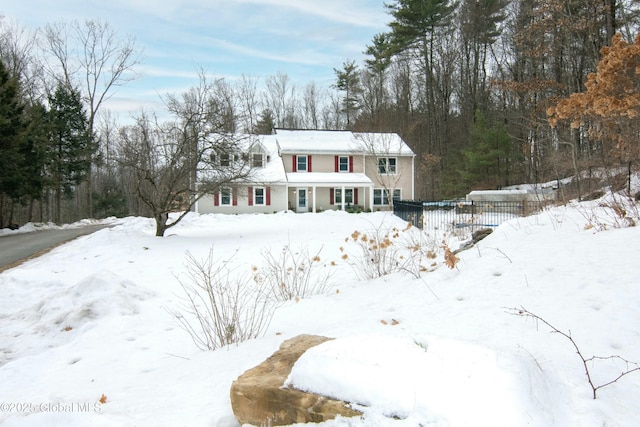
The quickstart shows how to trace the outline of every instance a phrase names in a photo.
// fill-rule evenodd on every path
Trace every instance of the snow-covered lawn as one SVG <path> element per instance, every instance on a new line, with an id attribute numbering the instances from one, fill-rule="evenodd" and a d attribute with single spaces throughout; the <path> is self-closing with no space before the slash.
<path id="1" fill-rule="evenodd" d="M 640 227 L 600 230 L 588 227 L 584 208 L 561 207 L 504 223 L 476 246 L 461 253 L 455 269 L 446 268 L 441 252 L 419 280 L 403 272 L 363 281 L 341 256 L 350 248 L 345 239 L 354 231 L 403 229 L 406 223 L 388 213 L 352 214 L 347 213 L 248 215 L 190 215 L 163 238 L 154 237 L 154 222 L 144 218 L 125 218 L 113 227 L 70 242 L 41 257 L 0 274 L 0 425 L 12 426 L 238 426 L 230 408 L 229 389 L 234 378 L 272 354 L 284 340 L 303 333 L 337 338 L 308 351 L 295 367 L 289 381 L 299 387 L 355 402 L 365 411 L 363 419 L 337 419 L 324 426 L 630 426 L 640 421 L 640 372 L 633 373 L 600 390 L 595 401 L 581 362 L 569 340 L 533 319 L 514 315 L 512 308 L 524 307 L 573 337 L 586 357 L 615 355 L 640 363 Z M 170 314 L 183 295 L 177 276 L 184 279 L 186 252 L 204 259 L 211 249 L 221 261 L 232 257 L 239 272 L 261 266 L 266 249 L 278 254 L 285 245 L 320 253 L 321 261 L 334 270 L 328 290 L 324 294 L 280 304 L 264 336 L 214 351 L 201 351 Z M 589 367 L 597 386 L 634 367 L 600 359 Z M 440 229 L 437 240 L 447 237 Z"/>

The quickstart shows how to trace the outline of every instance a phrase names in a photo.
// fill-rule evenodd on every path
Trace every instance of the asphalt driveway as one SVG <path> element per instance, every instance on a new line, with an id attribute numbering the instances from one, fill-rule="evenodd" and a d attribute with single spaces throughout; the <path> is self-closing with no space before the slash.
<path id="1" fill-rule="evenodd" d="M 16 267 L 26 260 L 39 256 L 60 245 L 81 236 L 86 235 L 110 226 L 111 225 L 91 225 L 75 228 L 55 229 L 36 231 L 24 233 L 15 233 L 0 236 L 0 272 L 10 268 Z"/>

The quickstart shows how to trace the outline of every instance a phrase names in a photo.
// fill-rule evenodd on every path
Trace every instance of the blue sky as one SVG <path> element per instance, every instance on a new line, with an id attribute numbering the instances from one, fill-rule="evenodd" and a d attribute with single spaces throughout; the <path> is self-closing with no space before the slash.
<path id="1" fill-rule="evenodd" d="M 111 101 L 110 108 L 122 114 L 130 110 L 139 110 L 141 105 L 153 110 L 160 106 L 159 95 L 178 93 L 197 83 L 197 70 L 202 68 L 211 76 L 235 79 L 243 74 L 259 78 L 262 83 L 265 77 L 281 72 L 287 74 L 296 85 L 303 86 L 313 81 L 322 87 L 327 87 L 335 81 L 334 67 L 340 69 L 346 60 L 355 60 L 360 65 L 365 56 L 361 53 L 376 34 L 387 30 L 386 24 L 390 18 L 384 9 L 384 0 L 189 0 L 182 1 L 152 0 L 12 0 L 0 7 L 0 12 L 5 18 L 29 29 L 64 20 L 105 19 L 121 36 L 132 35 L 143 52 L 141 64 L 137 66 L 138 78 L 119 89 Z"/>

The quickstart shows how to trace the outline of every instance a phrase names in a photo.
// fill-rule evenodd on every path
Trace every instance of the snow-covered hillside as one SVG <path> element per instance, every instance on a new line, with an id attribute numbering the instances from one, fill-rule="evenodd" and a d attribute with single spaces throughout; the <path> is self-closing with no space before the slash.
<path id="1" fill-rule="evenodd" d="M 613 228 L 603 231 L 589 225 L 594 216 L 607 217 L 595 204 L 551 209 L 533 217 L 512 219 L 474 247 L 460 253 L 455 269 L 446 268 L 441 252 L 420 278 L 401 272 L 370 280 L 361 280 L 343 258 L 353 231 L 404 229 L 405 223 L 390 213 L 352 214 L 347 213 L 248 215 L 189 215 L 164 238 L 154 237 L 154 222 L 144 218 L 125 218 L 115 226 L 64 245 L 43 256 L 0 274 L 0 425 L 9 426 L 237 426 L 230 407 L 229 388 L 235 377 L 264 360 L 286 339 L 304 333 L 338 338 L 311 350 L 298 362 L 289 380 L 300 387 L 358 403 L 364 407 L 363 419 L 341 419 L 323 423 L 327 426 L 629 426 L 640 420 L 640 371 L 599 390 L 595 401 L 581 362 L 569 340 L 535 319 L 515 315 L 513 309 L 523 307 L 571 335 L 586 357 L 615 355 L 640 363 L 640 265 L 640 227 Z M 213 351 L 201 351 L 171 315 L 184 294 L 177 278 L 185 279 L 186 251 L 201 260 L 211 251 L 220 260 L 232 259 L 237 272 L 249 272 L 261 267 L 266 250 L 276 255 L 286 245 L 318 255 L 333 272 L 325 294 L 281 303 L 263 337 Z M 604 384 L 635 365 L 621 365 L 614 360 L 598 360 L 589 366 L 595 384 Z M 435 246 L 445 237 L 453 249 L 459 243 L 441 229 Z"/>

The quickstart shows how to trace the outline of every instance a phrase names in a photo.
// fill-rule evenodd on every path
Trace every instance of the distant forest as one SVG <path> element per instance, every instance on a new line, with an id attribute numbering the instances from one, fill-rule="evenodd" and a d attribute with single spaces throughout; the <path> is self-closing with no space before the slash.
<path id="1" fill-rule="evenodd" d="M 493 189 L 520 183 L 542 183 L 575 175 L 574 195 L 583 196 L 587 190 L 584 184 L 593 170 L 640 169 L 640 0 L 396 0 L 384 4 L 391 21 L 386 32 L 375 35 L 369 44 L 362 47 L 367 59 L 361 64 L 346 57 L 331 87 L 319 87 L 314 81 L 302 86 L 294 84 L 285 72 L 262 79 L 246 76 L 234 82 L 201 76 L 185 94 L 162 97 L 171 119 L 160 120 L 151 112 L 140 112 L 132 124 L 121 124 L 104 106 L 116 86 L 129 84 L 141 59 L 134 39 L 116 33 L 107 21 L 51 23 L 33 33 L 0 18 L 0 227 L 32 221 L 70 222 L 83 218 L 154 214 L 157 209 L 141 196 L 141 182 L 154 191 L 189 197 L 194 174 L 178 175 L 175 171 L 198 164 L 199 145 L 212 142 L 212 134 L 270 134 L 274 128 L 327 129 L 399 133 L 416 153 L 416 197 L 430 200 L 458 198 L 475 189 Z M 152 147 L 155 157 L 133 157 L 135 147 Z M 169 175 L 184 185 L 159 185 L 157 177 Z"/>

